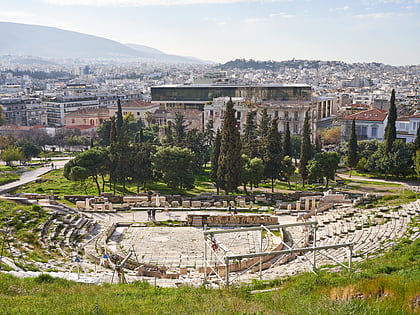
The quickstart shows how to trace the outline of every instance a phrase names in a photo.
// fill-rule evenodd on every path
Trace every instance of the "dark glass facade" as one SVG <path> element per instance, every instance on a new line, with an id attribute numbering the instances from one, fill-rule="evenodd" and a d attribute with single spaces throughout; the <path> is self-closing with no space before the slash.
<path id="1" fill-rule="evenodd" d="M 231 97 L 254 98 L 260 99 L 264 101 L 272 100 L 281 101 L 311 101 L 311 86 L 212 86 L 205 86 L 193 85 L 191 86 L 159 86 L 151 88 L 151 93 L 152 101 L 163 102 L 191 102 L 195 101 L 202 102 L 212 101 L 213 98 L 222 97 Z"/>

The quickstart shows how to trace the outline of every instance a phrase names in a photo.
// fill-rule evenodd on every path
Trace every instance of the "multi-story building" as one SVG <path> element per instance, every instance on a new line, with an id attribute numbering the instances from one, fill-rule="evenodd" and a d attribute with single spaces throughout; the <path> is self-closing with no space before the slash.
<path id="1" fill-rule="evenodd" d="M 414 142 L 415 139 L 417 135 L 417 131 L 420 126 L 420 114 L 413 114 L 415 115 L 408 116 L 404 116 L 398 117 L 396 121 L 396 125 L 397 139 L 401 139 L 405 142 Z"/>
<path id="2" fill-rule="evenodd" d="M 100 108 L 97 97 L 95 96 L 86 96 L 60 96 L 56 97 L 44 102 L 44 104 L 47 110 L 47 125 L 52 126 L 60 127 L 65 125 L 65 115 L 68 113 L 83 109 L 96 109 Z"/>
<path id="3" fill-rule="evenodd" d="M 4 117 L 7 124 L 26 126 L 27 124 L 27 119 L 26 104 L 24 100 L 19 97 L 14 98 L 4 98 L 0 99 L 0 103 L 3 108 Z"/>
<path id="4" fill-rule="evenodd" d="M 356 134 L 358 140 L 369 140 L 376 139 L 380 141 L 384 141 L 385 128 L 387 121 L 388 112 L 383 110 L 375 109 L 370 109 L 343 117 L 340 118 L 341 128 L 341 135 L 342 141 L 348 141 L 350 137 L 352 121 L 355 120 Z"/>
<path id="5" fill-rule="evenodd" d="M 71 112 L 65 114 L 65 126 L 69 127 L 82 126 L 88 126 L 97 127 L 110 117 L 110 112 L 108 108 L 104 107 L 105 108 L 93 109 L 84 109 Z"/>
<path id="6" fill-rule="evenodd" d="M 281 130 L 284 130 L 288 115 L 297 121 L 303 121 L 304 117 L 304 112 L 312 106 L 312 91 L 310 85 L 235 85 L 213 84 L 205 84 L 201 85 L 183 85 L 157 86 L 151 88 L 151 96 L 153 104 L 159 104 L 161 110 L 168 114 L 176 112 L 186 113 L 185 119 L 190 128 L 196 128 L 203 129 L 206 123 L 212 118 L 215 130 L 222 124 L 224 112 L 225 104 L 229 98 L 233 99 L 236 105 L 238 124 L 239 129 L 242 130 L 246 117 L 247 112 L 254 110 L 260 110 L 266 107 L 271 117 L 279 117 Z M 296 126 L 296 133 L 299 133 L 300 127 Z"/>
<path id="7" fill-rule="evenodd" d="M 122 112 L 123 116 L 128 115 L 126 114 L 131 114 L 136 120 L 141 119 L 146 122 L 152 117 L 154 112 L 159 108 L 159 105 L 150 103 L 151 102 L 146 102 L 138 100 L 133 100 L 125 103 L 121 103 Z M 109 115 L 115 117 L 118 109 L 117 105 L 112 105 L 114 106 L 109 106 Z"/>

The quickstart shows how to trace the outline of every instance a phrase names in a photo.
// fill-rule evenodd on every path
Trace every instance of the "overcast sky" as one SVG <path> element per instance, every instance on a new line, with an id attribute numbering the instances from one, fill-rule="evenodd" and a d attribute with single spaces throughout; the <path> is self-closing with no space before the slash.
<path id="1" fill-rule="evenodd" d="M 312 0 L 96 0 L 0 0 L 0 21 L 15 22 L 51 26 L 103 37 L 125 43 L 144 44 L 171 54 L 185 55 L 218 62 L 224 62 L 238 58 L 279 61 L 292 58 L 301 59 L 340 60 L 348 62 L 368 62 L 373 61 L 396 65 L 420 64 L 420 0 Z"/>

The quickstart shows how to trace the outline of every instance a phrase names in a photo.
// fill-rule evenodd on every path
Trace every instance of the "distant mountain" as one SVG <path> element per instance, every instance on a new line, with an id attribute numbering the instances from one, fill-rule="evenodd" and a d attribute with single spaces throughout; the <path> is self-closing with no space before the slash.
<path id="1" fill-rule="evenodd" d="M 17 23 L 0 22 L 0 32 L 1 36 L 0 55 L 25 56 L 33 56 L 43 58 L 57 58 L 61 59 L 72 58 L 93 58 L 97 59 L 110 58 L 130 58 L 164 62 L 175 62 L 204 63 L 194 58 L 169 55 L 153 48 L 141 45 L 130 45 L 131 47 L 124 45 L 119 42 L 96 36 L 50 27 Z"/>
<path id="2" fill-rule="evenodd" d="M 211 63 L 213 62 L 208 62 L 192 57 L 187 57 L 175 55 L 167 54 L 159 50 L 144 45 L 134 44 L 124 44 L 128 47 L 136 50 L 141 53 L 146 57 L 152 59 L 169 62 L 190 63 Z"/>

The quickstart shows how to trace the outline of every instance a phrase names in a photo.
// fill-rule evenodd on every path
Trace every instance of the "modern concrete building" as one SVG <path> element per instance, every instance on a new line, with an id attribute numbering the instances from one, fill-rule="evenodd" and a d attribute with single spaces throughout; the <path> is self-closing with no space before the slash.
<path id="1" fill-rule="evenodd" d="M 55 97 L 49 100 L 44 102 L 44 104 L 47 110 L 47 120 L 48 126 L 54 126 L 59 127 L 65 125 L 65 115 L 71 112 L 84 109 L 96 109 L 100 108 L 97 97 L 88 95 L 89 96 L 61 96 Z"/>
<path id="2" fill-rule="evenodd" d="M 416 115 L 398 117 L 396 123 L 397 139 L 401 139 L 405 142 L 414 142 L 414 141 L 416 137 L 418 128 L 420 128 L 420 114 L 414 114 Z"/>

